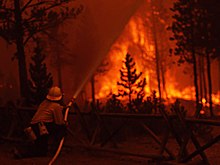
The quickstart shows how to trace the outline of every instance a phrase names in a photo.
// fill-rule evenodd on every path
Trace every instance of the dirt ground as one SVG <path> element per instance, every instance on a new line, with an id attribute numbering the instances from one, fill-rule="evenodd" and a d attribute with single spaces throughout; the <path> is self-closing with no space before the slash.
<path id="1" fill-rule="evenodd" d="M 123 154 L 114 154 L 110 152 L 99 151 L 95 150 L 89 150 L 85 148 L 77 146 L 71 145 L 77 143 L 77 139 L 86 139 L 86 137 L 83 133 L 83 129 L 76 130 L 75 136 L 68 134 L 65 139 L 65 145 L 62 149 L 61 153 L 53 165 L 143 165 L 154 165 L 177 164 L 176 161 L 156 162 L 152 162 L 152 160 L 148 158 L 138 157 L 134 156 L 130 156 Z M 120 132 L 119 136 L 114 140 L 117 140 L 118 149 L 120 150 L 137 153 L 138 154 L 156 154 L 160 152 L 160 147 L 155 141 L 154 139 L 147 134 L 140 136 L 136 133 L 140 131 L 138 126 L 129 127 L 129 125 L 126 125 L 128 129 L 126 133 Z M 51 159 L 52 155 L 46 157 L 34 158 L 15 160 L 12 153 L 13 148 L 18 144 L 0 139 L 0 165 L 47 165 Z M 211 165 L 220 165 L 220 141 L 205 151 Z M 178 154 L 179 148 L 171 134 L 166 147 L 176 155 Z M 197 165 L 201 165 L 200 156 L 196 156 L 193 160 L 186 164 Z M 213 128 L 212 134 L 215 136 L 220 135 L 220 126 Z M 189 153 L 195 152 L 195 147 L 190 142 L 186 149 L 189 149 Z M 113 143 L 109 143 L 103 148 L 114 148 Z M 209 140 L 200 139 L 199 138 L 200 142 L 203 146 Z M 155 132 L 162 132 L 162 127 L 158 127 L 159 131 L 155 128 Z M 111 121 L 109 125 L 113 125 L 116 121 Z M 72 125 L 77 127 L 78 121 Z M 19 127 L 15 123 L 14 128 Z M 162 140 L 162 133 L 160 138 L 158 139 Z M 132 134 L 128 131 L 131 130 Z M 77 121 L 76 119 L 71 121 Z M 131 125 L 135 123 L 129 123 Z M 114 126 L 117 127 L 116 123 Z M 160 125 L 164 124 L 157 124 Z"/>
<path id="2" fill-rule="evenodd" d="M 125 156 L 120 156 L 104 153 L 106 154 L 100 154 L 100 152 L 92 151 L 88 151 L 77 147 L 75 148 L 66 148 L 64 147 L 61 154 L 59 156 L 55 162 L 54 165 L 102 165 L 130 165 L 147 164 L 148 160 L 149 159 L 144 159 Z M 30 158 L 20 159 L 17 160 L 13 158 L 12 150 L 14 146 L 13 144 L 7 143 L 1 143 L 0 146 L 0 164 L 3 165 L 47 165 L 51 159 L 53 157 L 51 156 L 34 158 Z"/>
<path id="3" fill-rule="evenodd" d="M 82 147 L 70 147 L 64 146 L 61 153 L 53 165 L 143 165 L 150 165 L 177 164 L 176 161 L 158 162 L 152 162 L 152 160 L 148 158 L 138 157 L 119 154 L 115 154 L 107 152 L 103 152 L 95 150 L 88 150 Z M 12 150 L 15 145 L 15 143 L 0 141 L 0 164 L 3 165 L 47 165 L 51 159 L 52 155 L 45 157 L 31 158 L 21 159 L 17 160 L 13 158 Z M 126 150 L 140 151 L 141 153 L 150 151 L 152 153 L 159 150 L 159 148 L 151 138 L 147 137 L 141 138 L 134 138 L 129 141 L 129 145 L 125 143 L 120 143 L 120 149 L 126 146 Z M 220 153 L 219 148 L 220 150 L 220 143 L 217 143 L 210 148 L 206 150 L 206 154 L 211 164 L 212 165 L 220 165 L 220 156 L 219 158 Z M 172 153 L 177 153 L 177 149 L 174 141 L 171 138 L 166 146 L 174 152 Z M 201 165 L 200 157 L 198 156 L 191 161 L 186 164 L 197 165 Z"/>

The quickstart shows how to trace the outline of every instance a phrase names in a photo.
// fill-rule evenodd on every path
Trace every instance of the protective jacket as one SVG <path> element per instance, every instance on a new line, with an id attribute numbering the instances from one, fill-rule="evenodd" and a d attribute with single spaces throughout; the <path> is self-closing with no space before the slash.
<path id="1" fill-rule="evenodd" d="M 59 104 L 59 103 L 52 101 L 46 99 L 40 104 L 38 109 L 36 113 L 35 114 L 32 119 L 31 124 L 35 124 L 41 122 L 50 123 L 54 123 L 58 125 L 62 125 L 65 124 L 62 111 L 64 107 Z"/>

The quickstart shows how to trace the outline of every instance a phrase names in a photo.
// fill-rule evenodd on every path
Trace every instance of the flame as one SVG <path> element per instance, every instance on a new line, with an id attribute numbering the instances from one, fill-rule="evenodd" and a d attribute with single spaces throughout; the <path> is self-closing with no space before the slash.
<path id="1" fill-rule="evenodd" d="M 124 32 L 122 34 L 112 47 L 108 55 L 108 61 L 112 66 L 108 73 L 105 74 L 105 76 L 101 75 L 101 76 L 97 75 L 96 79 L 98 84 L 100 84 L 97 90 L 96 97 L 98 99 L 104 98 L 111 93 L 117 93 L 118 91 L 117 81 L 121 80 L 120 79 L 120 73 L 119 71 L 123 65 L 122 61 L 125 59 L 125 55 L 129 52 L 132 56 L 136 64 L 137 72 L 142 72 L 142 78 L 146 77 L 147 84 L 145 90 L 147 96 L 151 95 L 152 91 L 154 90 L 158 91 L 157 88 L 156 70 L 155 57 L 155 49 L 154 45 L 150 39 L 151 35 L 149 35 L 149 31 L 150 31 L 149 27 L 144 26 L 145 24 L 144 19 L 140 17 L 133 16 L 130 21 L 125 28 Z M 162 98 L 168 98 L 170 102 L 174 102 L 176 98 L 181 98 L 187 100 L 195 100 L 195 89 L 193 84 L 187 86 L 180 89 L 179 84 L 176 80 L 172 75 L 173 70 L 168 69 L 165 74 L 166 79 L 166 83 L 167 95 L 162 92 Z M 213 93 L 213 103 L 218 104 L 220 103 L 220 90 L 215 96 Z"/>

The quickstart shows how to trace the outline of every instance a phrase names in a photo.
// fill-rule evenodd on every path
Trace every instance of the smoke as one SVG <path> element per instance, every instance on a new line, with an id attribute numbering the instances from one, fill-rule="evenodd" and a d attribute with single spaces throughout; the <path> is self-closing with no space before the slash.
<path id="1" fill-rule="evenodd" d="M 72 56 L 69 58 L 70 66 L 66 68 L 64 78 L 65 76 L 66 80 L 64 80 L 64 91 L 72 91 L 73 96 L 77 96 L 82 88 L 92 75 L 104 57 L 108 52 L 111 46 L 124 29 L 124 27 L 138 7 L 141 4 L 142 0 L 119 0 L 115 1 L 109 0 L 82 0 L 78 2 L 83 5 L 84 9 L 82 13 L 78 16 L 76 20 L 70 21 L 63 29 L 68 35 L 68 47 L 72 53 Z"/>

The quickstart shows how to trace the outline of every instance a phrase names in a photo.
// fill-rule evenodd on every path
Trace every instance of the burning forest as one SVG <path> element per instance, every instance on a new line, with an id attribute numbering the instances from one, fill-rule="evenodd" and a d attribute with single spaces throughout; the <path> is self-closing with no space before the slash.
<path id="1" fill-rule="evenodd" d="M 165 100 L 168 104 L 172 103 L 177 99 L 181 99 L 189 101 L 196 101 L 196 95 L 193 77 L 193 65 L 187 62 L 181 63 L 181 59 L 170 54 L 170 49 L 175 47 L 175 43 L 171 41 L 172 31 L 167 30 L 172 24 L 172 12 L 168 9 L 172 7 L 172 1 L 160 2 L 145 2 L 130 19 L 123 32 L 112 46 L 104 62 L 108 64 L 104 67 L 105 72 L 101 71 L 99 76 L 99 69 L 95 75 L 95 99 L 104 99 L 111 93 L 117 94 L 118 90 L 117 82 L 120 78 L 120 68 L 122 67 L 125 56 L 128 52 L 132 55 L 136 63 L 137 71 L 142 72 L 142 77 L 146 79 L 146 85 L 144 89 L 145 93 L 145 99 L 148 96 L 152 96 L 152 91 L 157 91 L 156 93 L 157 97 Z M 207 82 L 208 82 L 206 70 L 207 70 L 207 60 L 203 57 L 197 57 L 198 62 L 197 67 L 198 73 L 197 77 L 198 81 L 199 95 L 200 95 L 199 102 L 206 107 L 209 107 L 208 94 L 207 90 L 208 90 Z M 219 95 L 219 76 L 214 76 L 219 74 L 218 59 L 214 59 L 212 62 L 212 70 L 213 86 L 212 100 L 215 106 L 218 105 L 220 100 Z M 101 64 L 100 69 L 104 68 Z"/>
<path id="2" fill-rule="evenodd" d="M 95 6 L 88 3 L 80 2 L 76 3 L 78 8 L 74 14 L 75 20 L 71 21 L 71 17 L 63 26 L 62 23 L 57 27 L 52 30 L 47 31 L 49 39 L 44 38 L 43 45 L 47 45 L 43 51 L 48 54 L 46 60 L 47 66 L 52 73 L 54 79 L 54 83 L 62 87 L 67 97 L 71 97 L 73 91 L 78 89 L 77 96 L 83 87 L 81 94 L 84 100 L 94 101 L 106 101 L 109 95 L 113 94 L 117 95 L 118 89 L 117 83 L 120 79 L 120 70 L 127 53 L 131 54 L 136 64 L 137 71 L 142 73 L 141 77 L 146 79 L 146 86 L 144 87 L 145 99 L 152 96 L 152 92 L 156 91 L 156 95 L 160 100 L 164 100 L 166 104 L 170 104 L 179 99 L 200 103 L 207 107 L 210 107 L 210 96 L 214 106 L 219 105 L 220 99 L 219 85 L 220 80 L 219 76 L 219 62 L 218 58 L 213 58 L 210 63 L 201 55 L 196 57 L 196 74 L 197 84 L 195 87 L 195 77 L 193 69 L 194 64 L 188 60 L 183 60 L 183 56 L 174 55 L 170 50 L 175 49 L 175 42 L 170 40 L 174 34 L 172 30 L 175 20 L 174 14 L 179 12 L 174 12 L 173 1 L 150 1 L 138 2 L 129 9 L 129 6 L 134 2 L 128 2 L 124 8 L 116 7 L 114 3 L 108 5 L 115 9 L 115 14 L 106 14 L 112 9 L 105 9 L 108 11 L 102 11 L 96 12 L 92 11 Z M 3 92 L 7 86 L 6 84 L 11 82 L 7 82 L 3 73 L 1 88 Z M 124 18 L 113 19 L 122 9 L 125 13 Z M 208 63 L 211 71 L 211 88 L 212 94 L 210 95 L 210 83 L 208 80 Z M 108 21 L 104 18 L 98 16 L 102 12 L 107 15 Z M 30 46 L 34 43 L 30 42 L 27 54 L 31 54 Z M 27 63 L 31 62 L 30 55 L 26 57 Z M 57 40 L 50 37 L 52 35 L 56 36 Z M 202 48 L 200 48 L 199 53 L 202 54 Z M 81 73 L 77 73 L 80 69 Z M 19 91 L 17 88 L 13 90 Z M 112 25 L 113 29 L 109 28 Z M 11 47 L 12 51 L 15 48 Z"/>
<path id="3" fill-rule="evenodd" d="M 219 160 L 208 160 L 219 148 L 217 143 L 220 139 L 219 131 L 220 97 L 220 33 L 219 12 L 220 4 L 218 0 L 192 0 L 188 1 L 178 0 L 119 0 L 115 1 L 105 0 L 0 0 L 0 46 L 2 58 L 0 68 L 0 140 L 19 142 L 19 147 L 6 143 L 0 144 L 3 149 L 8 151 L 11 146 L 13 157 L 17 160 L 12 160 L 5 156 L 5 151 L 0 150 L 0 159 L 9 164 L 19 163 L 19 159 L 28 158 L 27 163 L 35 161 L 52 165 L 56 160 L 63 164 L 71 164 L 76 160 L 83 164 L 92 164 L 91 155 L 81 155 L 81 149 L 88 153 L 92 151 L 108 156 L 109 152 L 119 157 L 123 155 L 132 156 L 137 163 L 137 157 L 142 157 L 144 163 L 162 164 L 170 161 L 177 163 L 198 162 L 219 164 Z M 71 147 L 80 146 L 75 154 L 69 150 L 59 157 L 59 153 L 65 151 L 64 142 Z M 121 164 L 118 160 L 108 159 L 109 164 Z M 99 164 L 99 156 L 95 156 L 94 163 Z M 32 159 L 32 156 L 45 157 L 39 160 Z M 204 152 L 212 146 L 213 150 Z M 194 159 L 198 155 L 200 159 Z"/>

